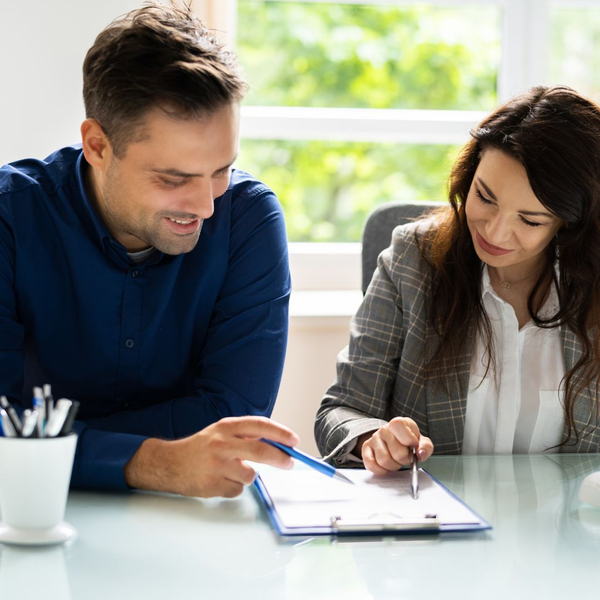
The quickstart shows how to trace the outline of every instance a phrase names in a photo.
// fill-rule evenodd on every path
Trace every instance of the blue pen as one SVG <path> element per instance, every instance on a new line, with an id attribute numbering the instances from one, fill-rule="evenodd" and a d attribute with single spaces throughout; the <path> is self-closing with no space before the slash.
<path id="1" fill-rule="evenodd" d="M 339 472 L 331 465 L 321 460 L 292 447 L 264 438 L 260 438 L 260 440 L 277 448 L 294 458 L 325 475 L 346 483 L 354 484 L 355 483 Z"/>
<path id="2" fill-rule="evenodd" d="M 37 437 L 41 438 L 45 437 L 46 417 L 45 408 L 45 401 L 44 401 L 42 388 L 36 386 L 33 389 L 33 409 L 38 412 L 37 425 L 36 423 Z"/>

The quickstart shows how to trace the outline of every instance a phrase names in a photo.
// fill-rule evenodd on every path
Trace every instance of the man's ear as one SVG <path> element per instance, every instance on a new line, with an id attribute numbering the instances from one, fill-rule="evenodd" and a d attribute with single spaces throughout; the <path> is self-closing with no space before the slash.
<path id="1" fill-rule="evenodd" d="M 95 169 L 105 172 L 109 164 L 112 153 L 112 146 L 100 124 L 96 119 L 88 118 L 82 124 L 80 129 L 82 141 L 83 151 L 86 161 Z"/>

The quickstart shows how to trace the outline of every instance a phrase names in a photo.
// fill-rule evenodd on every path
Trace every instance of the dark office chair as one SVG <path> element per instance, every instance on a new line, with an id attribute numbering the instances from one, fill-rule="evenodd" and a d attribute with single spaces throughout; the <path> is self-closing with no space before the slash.
<path id="1" fill-rule="evenodd" d="M 362 242 L 362 290 L 364 295 L 371 280 L 377 265 L 377 258 L 381 251 L 390 246 L 392 230 L 397 226 L 408 223 L 422 215 L 424 211 L 440 206 L 447 205 L 447 202 L 431 201 L 420 201 L 418 202 L 393 202 L 384 204 L 378 207 L 368 216 L 364 226 Z"/>

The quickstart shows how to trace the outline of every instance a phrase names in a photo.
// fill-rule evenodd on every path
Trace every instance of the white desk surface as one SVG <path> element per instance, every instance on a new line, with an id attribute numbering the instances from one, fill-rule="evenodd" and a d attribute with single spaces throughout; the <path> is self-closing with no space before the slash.
<path id="1" fill-rule="evenodd" d="M 600 468 L 600 455 L 554 455 L 548 456 L 434 457 L 423 466 L 495 527 L 489 532 L 382 538 L 326 538 L 284 539 L 276 536 L 254 491 L 247 488 L 240 498 L 231 500 L 205 500 L 146 493 L 117 494 L 74 491 L 70 495 L 65 519 L 77 528 L 80 537 L 69 546 L 26 548 L 0 545 L 0 600 L 91 600 L 200 598 L 204 599 L 285 600 L 449 599 L 557 600 L 599 597 L 600 549 L 600 510 L 580 504 L 577 495 L 582 476 Z"/>

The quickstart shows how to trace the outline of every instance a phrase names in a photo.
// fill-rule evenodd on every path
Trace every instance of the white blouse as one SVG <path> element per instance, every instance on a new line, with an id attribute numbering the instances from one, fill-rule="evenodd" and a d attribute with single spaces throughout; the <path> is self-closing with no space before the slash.
<path id="1" fill-rule="evenodd" d="M 562 401 L 564 390 L 560 389 L 560 383 L 565 374 L 564 358 L 559 328 L 548 329 L 538 328 L 531 320 L 520 329 L 514 309 L 497 295 L 491 286 L 488 269 L 486 264 L 482 274 L 483 304 L 491 322 L 497 373 L 491 367 L 485 378 L 485 347 L 478 335 L 474 350 L 467 402 L 463 447 L 463 455 L 557 452 L 558 448 L 548 449 L 560 443 L 563 434 L 564 416 Z M 545 317 L 555 312 L 559 302 L 554 285 L 540 312 Z"/>

